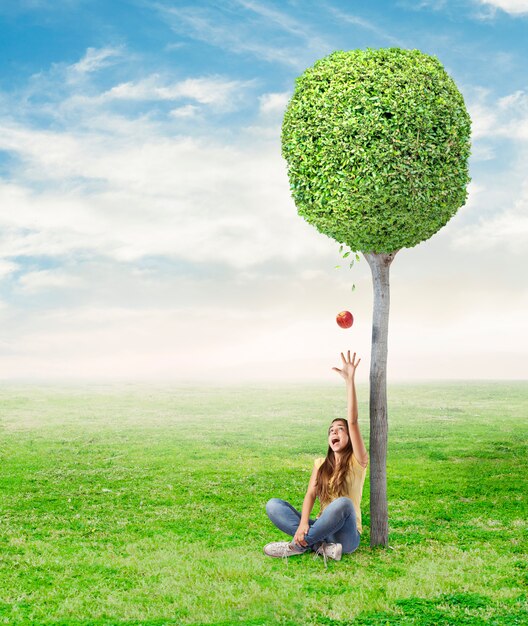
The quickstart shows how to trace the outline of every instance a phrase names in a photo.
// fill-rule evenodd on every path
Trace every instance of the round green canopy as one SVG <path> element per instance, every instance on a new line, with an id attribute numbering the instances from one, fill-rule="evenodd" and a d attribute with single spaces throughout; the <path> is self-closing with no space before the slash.
<path id="1" fill-rule="evenodd" d="M 338 51 L 318 61 L 297 79 L 295 89 L 284 116 L 282 132 L 282 151 L 287 163 L 292 194 L 300 215 L 321 232 L 357 251 L 387 253 L 406 247 L 411 247 L 428 238 L 444 226 L 466 199 L 470 148 L 470 120 L 461 94 L 438 60 L 418 50 L 390 49 Z"/>

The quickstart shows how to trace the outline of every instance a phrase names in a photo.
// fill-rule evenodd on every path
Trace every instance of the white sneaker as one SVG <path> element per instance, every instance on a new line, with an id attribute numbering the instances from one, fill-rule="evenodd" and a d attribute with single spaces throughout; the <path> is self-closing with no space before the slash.
<path id="1" fill-rule="evenodd" d="M 319 555 L 323 556 L 325 566 L 326 568 L 326 562 L 328 558 L 338 561 L 341 560 L 342 554 L 342 544 L 338 543 L 327 543 L 323 542 L 316 551 L 315 558 Z"/>
<path id="2" fill-rule="evenodd" d="M 300 548 L 292 542 L 283 541 L 281 542 L 272 542 L 267 544 L 263 549 L 264 553 L 270 557 L 281 558 L 286 558 L 292 556 L 303 554 L 307 549 Z"/>

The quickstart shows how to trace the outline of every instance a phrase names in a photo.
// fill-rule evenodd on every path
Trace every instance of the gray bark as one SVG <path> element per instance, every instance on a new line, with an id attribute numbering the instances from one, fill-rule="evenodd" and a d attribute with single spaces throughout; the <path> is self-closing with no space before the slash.
<path id="1" fill-rule="evenodd" d="M 370 465 L 370 516 L 371 546 L 388 546 L 388 515 L 386 466 L 388 434 L 387 393 L 387 374 L 388 330 L 390 299 L 389 268 L 396 252 L 388 254 L 363 253 L 371 269 L 373 281 L 373 311 L 370 386 L 370 439 L 369 443 Z"/>

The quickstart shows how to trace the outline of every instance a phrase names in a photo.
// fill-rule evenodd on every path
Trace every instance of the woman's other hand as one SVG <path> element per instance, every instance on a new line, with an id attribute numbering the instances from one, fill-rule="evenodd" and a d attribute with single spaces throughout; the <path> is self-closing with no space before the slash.
<path id="1" fill-rule="evenodd" d="M 309 530 L 309 524 L 301 522 L 293 538 L 294 542 L 298 545 L 303 547 L 307 547 L 307 544 L 304 538 L 306 534 Z"/>

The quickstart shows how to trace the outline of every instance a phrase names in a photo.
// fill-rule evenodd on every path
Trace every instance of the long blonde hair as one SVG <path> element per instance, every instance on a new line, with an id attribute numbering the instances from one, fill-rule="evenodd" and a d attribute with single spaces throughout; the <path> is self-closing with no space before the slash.
<path id="1" fill-rule="evenodd" d="M 353 450 L 347 420 L 340 418 L 332 420 L 331 425 L 337 421 L 343 422 L 345 424 L 348 437 L 348 442 L 341 454 L 339 465 L 336 471 L 336 459 L 334 451 L 328 446 L 327 454 L 325 459 L 318 471 L 316 481 L 316 494 L 321 502 L 326 502 L 331 500 L 332 496 L 339 497 L 345 495 L 345 489 L 346 475 L 349 469 L 350 460 L 353 454 Z M 330 482 L 333 477 L 331 491 L 330 489 Z"/>

